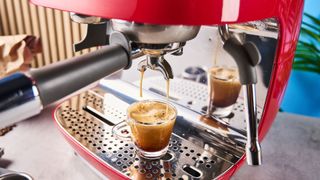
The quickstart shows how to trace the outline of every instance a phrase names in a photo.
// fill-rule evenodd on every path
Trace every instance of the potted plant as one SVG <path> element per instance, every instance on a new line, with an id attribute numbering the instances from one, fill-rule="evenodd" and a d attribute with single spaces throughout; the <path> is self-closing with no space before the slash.
<path id="1" fill-rule="evenodd" d="M 299 70 L 317 73 L 320 74 L 320 47 L 319 49 L 320 43 L 320 20 L 309 14 L 305 13 L 306 20 L 309 19 L 311 23 L 308 22 L 304 20 L 302 23 L 301 30 L 301 36 L 298 43 L 296 51 L 295 56 L 293 67 L 294 70 Z"/>

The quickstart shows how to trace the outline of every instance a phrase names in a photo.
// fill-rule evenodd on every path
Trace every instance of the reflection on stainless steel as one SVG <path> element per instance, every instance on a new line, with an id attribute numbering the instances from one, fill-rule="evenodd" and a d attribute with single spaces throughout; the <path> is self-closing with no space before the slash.
<path id="1" fill-rule="evenodd" d="M 1 174 L 0 175 L 0 179 L 3 180 L 33 180 L 33 178 L 29 175 L 25 173 L 17 172 L 12 172 L 12 171 L 7 173 Z"/>
<path id="2" fill-rule="evenodd" d="M 205 69 L 202 67 L 196 66 L 192 66 L 187 68 L 182 72 L 181 76 L 184 80 L 185 79 L 201 83 L 206 84 L 207 82 L 207 75 Z"/>
<path id="3" fill-rule="evenodd" d="M 29 175 L 25 173 L 21 172 L 18 172 L 2 168 L 0 168 L 0 179 L 3 180 L 33 180 L 33 178 Z"/>
<path id="4" fill-rule="evenodd" d="M 139 54 L 143 54 L 146 55 L 146 59 L 139 62 L 138 67 L 138 71 L 145 71 L 149 69 L 161 72 L 165 80 L 172 79 L 173 79 L 173 74 L 172 69 L 169 63 L 165 60 L 164 55 L 167 53 L 171 53 L 177 55 L 181 55 L 183 51 L 182 50 L 182 49 L 185 44 L 186 43 L 170 43 L 172 44 L 158 45 L 150 45 L 146 44 L 138 45 L 139 52 L 138 50 L 136 50 Z M 133 55 L 132 58 L 134 57 L 138 57 L 139 56 Z"/>
<path id="5" fill-rule="evenodd" d="M 106 23 L 106 20 L 100 17 L 90 16 L 81 14 L 73 13 L 71 11 L 70 16 L 70 17 L 74 22 L 84 24 L 97 24 Z"/>
<path id="6" fill-rule="evenodd" d="M 198 33 L 200 29 L 200 26 L 196 26 L 174 25 L 157 25 L 137 23 L 128 21 L 121 20 L 117 20 L 113 19 L 111 23 L 113 30 L 121 32 L 127 35 L 130 40 L 136 43 L 155 44 L 165 44 L 177 42 L 184 42 L 193 39 Z"/>
<path id="7" fill-rule="evenodd" d="M 258 21 L 254 21 L 246 23 L 238 24 L 230 24 L 229 27 L 229 31 L 235 33 L 245 33 L 247 34 L 259 36 L 273 38 L 275 39 L 278 38 L 278 25 L 276 20 L 272 18 L 270 19 L 269 19 Z"/>
<path id="8" fill-rule="evenodd" d="M 231 25 L 222 25 L 224 26 L 219 26 L 218 29 L 220 37 L 222 41 L 223 44 L 228 38 L 233 37 L 237 38 L 239 41 L 240 42 L 244 42 L 245 40 L 245 34 L 243 32 L 239 33 L 233 33 L 230 31 L 230 27 L 229 26 Z"/>
<path id="9" fill-rule="evenodd" d="M 131 59 L 135 59 L 140 57 L 144 55 L 144 54 L 141 49 L 134 49 L 136 50 L 131 50 L 131 54 L 130 55 Z"/>
<path id="10" fill-rule="evenodd" d="M 4 154 L 4 149 L 0 147 L 0 159 Z"/>
<path id="11" fill-rule="evenodd" d="M 223 43 L 228 39 L 229 39 L 231 35 L 229 29 L 228 25 L 222 25 L 224 26 L 219 26 L 218 28 L 219 34 Z"/>
<path id="12" fill-rule="evenodd" d="M 3 127 L 16 123 L 25 119 L 31 117 L 40 113 L 43 108 L 41 100 L 36 86 L 32 85 L 30 82 L 29 86 L 20 87 L 18 86 L 17 85 L 16 89 L 11 89 L 11 92 L 10 97 L 2 97 L 6 100 L 0 103 L 0 118 L 1 116 L 0 124 L 0 128 Z M 32 81 L 31 78 L 30 81 Z"/>
<path id="13" fill-rule="evenodd" d="M 212 179 L 217 177 L 223 173 L 239 160 L 244 153 L 244 147 L 246 139 L 244 135 L 235 131 L 223 122 L 216 121 L 210 118 L 204 120 L 204 116 L 199 113 L 195 112 L 176 104 L 178 115 L 173 135 L 170 142 L 169 149 L 174 158 L 170 161 L 163 160 L 165 159 L 151 161 L 142 159 L 136 156 L 132 142 L 125 142 L 114 138 L 111 132 L 112 127 L 100 120 L 101 116 L 102 117 L 115 124 L 126 118 L 125 108 L 137 97 L 125 94 L 121 91 L 117 92 L 118 88 L 125 89 L 133 94 L 138 93 L 138 88 L 130 84 L 124 82 L 107 80 L 108 87 L 98 88 L 83 93 L 70 99 L 62 104 L 55 113 L 55 117 L 58 121 L 59 125 L 73 138 L 92 153 L 103 161 L 124 174 L 132 178 L 136 176 L 146 176 L 156 178 L 166 177 L 177 178 L 184 176 L 191 178 L 193 177 L 184 171 L 181 167 L 188 165 L 192 166 L 201 171 L 202 174 L 201 179 Z M 93 108 L 101 115 L 99 118 L 94 114 L 82 109 L 87 106 Z M 147 98 L 157 99 L 159 96 L 147 91 L 143 95 Z M 141 172 L 146 172 L 136 174 L 136 171 Z"/>
<path id="14" fill-rule="evenodd" d="M 244 96 L 245 102 L 245 110 L 247 129 L 247 136 L 246 151 L 246 155 L 247 163 L 250 165 L 261 165 L 262 158 L 261 155 L 261 150 L 260 145 L 258 139 L 258 130 L 257 113 L 255 85 L 251 84 L 252 85 L 247 85 L 245 86 L 246 88 L 244 92 L 245 98 Z"/>

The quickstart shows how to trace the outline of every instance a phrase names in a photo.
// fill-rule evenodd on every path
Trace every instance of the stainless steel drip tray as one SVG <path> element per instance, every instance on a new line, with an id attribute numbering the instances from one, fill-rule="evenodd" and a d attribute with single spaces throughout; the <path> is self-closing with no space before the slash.
<path id="1" fill-rule="evenodd" d="M 147 160 L 140 158 L 135 154 L 135 150 L 132 142 L 119 140 L 112 135 L 112 126 L 126 119 L 126 109 L 133 99 L 126 97 L 121 97 L 113 90 L 108 90 L 104 87 L 98 87 L 88 91 L 84 92 L 67 100 L 60 105 L 55 112 L 54 116 L 60 127 L 64 131 L 81 146 L 85 148 L 89 152 L 107 165 L 112 167 L 130 178 L 164 179 L 169 178 L 180 179 L 211 179 L 216 178 L 225 172 L 235 164 L 244 153 L 244 147 L 245 137 L 239 133 L 227 127 L 223 128 L 206 125 L 201 122 L 196 124 L 185 117 L 200 118 L 199 114 L 182 107 L 177 107 L 178 111 L 178 116 L 173 134 L 170 141 L 169 150 L 166 156 L 159 160 Z M 160 99 L 155 95 L 152 99 Z M 129 84 L 128 89 L 124 86 L 123 89 L 129 90 Z"/>

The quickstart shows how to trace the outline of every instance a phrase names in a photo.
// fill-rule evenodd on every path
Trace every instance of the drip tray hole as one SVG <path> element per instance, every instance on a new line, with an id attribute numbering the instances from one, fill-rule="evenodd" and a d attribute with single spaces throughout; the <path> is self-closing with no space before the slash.
<path id="1" fill-rule="evenodd" d="M 182 166 L 183 171 L 194 178 L 200 178 L 202 176 L 202 172 L 200 170 L 193 166 L 191 166 L 187 164 Z"/>
<path id="2" fill-rule="evenodd" d="M 172 152 L 168 151 L 161 159 L 162 160 L 168 162 L 173 160 L 174 158 L 174 154 Z"/>

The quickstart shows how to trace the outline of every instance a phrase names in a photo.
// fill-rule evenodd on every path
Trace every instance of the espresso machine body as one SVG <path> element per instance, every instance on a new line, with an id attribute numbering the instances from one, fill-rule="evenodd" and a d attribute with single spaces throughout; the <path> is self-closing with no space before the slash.
<path id="1" fill-rule="evenodd" d="M 105 26 L 102 31 L 104 35 L 108 34 L 110 42 L 122 45 L 131 55 L 131 59 L 147 57 L 137 65 L 139 70 L 153 69 L 162 73 L 161 77 L 146 78 L 144 84 L 144 98 L 153 99 L 163 98 L 165 94 L 164 85 L 159 85 L 159 81 L 166 79 L 172 79 L 171 94 L 170 101 L 174 103 L 178 111 L 177 122 L 169 146 L 169 153 L 160 160 L 149 161 L 135 156 L 132 142 L 127 142 L 117 138 L 112 134 L 113 126 L 126 119 L 126 106 L 139 99 L 139 89 L 137 84 L 116 80 L 103 79 L 97 87 L 68 99 L 57 107 L 53 115 L 62 133 L 79 155 L 102 174 L 113 179 L 160 179 L 164 178 L 183 179 L 227 179 L 231 177 L 247 158 L 259 158 L 250 160 L 255 165 L 260 164 L 261 158 L 254 156 L 250 157 L 246 156 L 249 136 L 247 131 L 251 131 L 250 136 L 256 130 L 247 125 L 251 109 L 257 121 L 253 126 L 258 126 L 258 137 L 252 136 L 262 141 L 272 124 L 278 111 L 290 74 L 295 49 L 298 39 L 303 6 L 303 0 L 265 0 L 261 1 L 249 0 L 245 1 L 219 0 L 206 0 L 202 1 L 186 0 L 171 1 L 167 0 L 156 0 L 152 1 L 144 0 L 84 0 L 80 3 L 74 0 L 30 0 L 34 4 L 51 8 L 72 12 L 71 17 L 74 21 L 99 26 Z M 225 118 L 218 118 L 218 122 L 213 122 L 204 118 L 208 98 L 206 85 L 180 78 L 172 77 L 177 65 L 186 58 L 180 54 L 196 53 L 191 44 L 201 41 L 202 37 L 211 32 L 217 32 L 218 38 L 213 38 L 219 43 L 226 44 L 228 39 L 223 35 L 233 34 L 244 42 L 249 41 L 253 42 L 261 54 L 261 61 L 257 68 L 257 82 L 252 86 L 244 83 L 248 95 L 255 95 L 250 87 L 257 87 L 257 98 L 252 98 L 257 106 L 250 107 L 250 97 L 239 97 L 231 117 Z M 173 54 L 172 58 L 167 58 L 173 69 L 163 58 L 165 54 Z M 199 66 L 203 65 L 202 61 L 197 59 L 192 63 Z M 82 45 L 74 46 L 80 49 L 89 45 Z M 227 32 L 221 31 L 226 29 L 220 27 L 227 27 Z"/>

